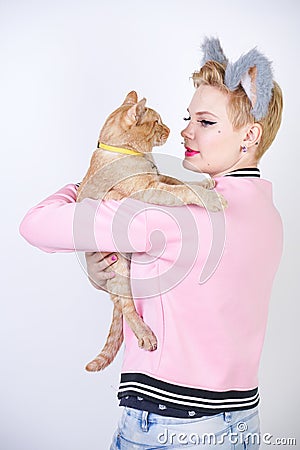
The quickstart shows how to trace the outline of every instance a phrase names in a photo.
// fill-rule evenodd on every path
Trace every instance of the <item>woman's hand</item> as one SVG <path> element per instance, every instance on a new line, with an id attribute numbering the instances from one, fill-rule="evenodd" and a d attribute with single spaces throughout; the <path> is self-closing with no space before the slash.
<path id="1" fill-rule="evenodd" d="M 116 255 L 112 253 L 90 252 L 86 252 L 85 256 L 87 264 L 87 270 L 90 283 L 91 282 L 92 286 L 99 290 L 104 290 L 106 286 L 106 281 L 114 277 L 116 273 L 109 271 L 111 272 L 106 272 L 105 269 L 115 263 L 118 259 Z"/>

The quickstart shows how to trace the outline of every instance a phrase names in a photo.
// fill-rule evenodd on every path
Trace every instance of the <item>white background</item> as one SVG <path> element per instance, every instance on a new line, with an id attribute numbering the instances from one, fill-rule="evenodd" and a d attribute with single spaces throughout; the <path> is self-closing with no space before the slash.
<path id="1" fill-rule="evenodd" d="M 299 248 L 299 190 L 297 184 L 299 157 L 299 25 L 300 9 L 298 0 L 275 1 L 180 1 L 88 0 L 34 1 L 0 0 L 0 82 L 2 186 L 1 207 L 1 357 L 0 448 L 7 450 L 66 450 L 107 449 L 119 415 L 116 397 L 122 355 L 102 374 L 89 374 L 84 371 L 84 364 L 96 354 L 104 341 L 110 320 L 111 304 L 108 296 L 97 291 L 89 285 L 76 254 L 46 254 L 30 246 L 19 236 L 18 225 L 28 209 L 67 183 L 80 181 L 85 173 L 103 120 L 120 103 L 127 92 L 133 89 L 148 99 L 148 104 L 158 110 L 173 132 L 162 151 L 182 159 L 180 132 L 193 89 L 189 78 L 200 62 L 200 44 L 204 36 L 218 36 L 228 57 L 233 60 L 257 45 L 273 62 L 275 77 L 283 89 L 285 104 L 282 126 L 275 143 L 261 161 L 262 176 L 274 182 L 274 200 L 283 218 L 285 233 L 284 256 L 274 285 L 267 332 L 260 371 L 261 414 L 262 432 L 279 437 L 297 437 L 300 447 L 299 420 L 299 291 L 297 279 L 299 272 L 298 252 Z"/>

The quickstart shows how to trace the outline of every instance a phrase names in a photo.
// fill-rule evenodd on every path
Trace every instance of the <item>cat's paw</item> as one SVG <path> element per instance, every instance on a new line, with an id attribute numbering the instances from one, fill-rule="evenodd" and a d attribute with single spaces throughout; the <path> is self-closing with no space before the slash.
<path id="1" fill-rule="evenodd" d="M 187 181 L 186 184 L 195 190 L 195 186 L 196 188 L 197 191 L 197 187 L 203 188 L 207 190 L 210 190 L 215 188 L 216 184 L 215 180 L 213 178 L 209 177 L 210 178 L 205 178 L 201 181 Z"/>
<path id="2" fill-rule="evenodd" d="M 196 204 L 206 208 L 210 211 L 215 212 L 220 211 L 224 209 L 228 206 L 227 200 L 219 193 L 214 189 L 207 189 L 203 187 L 203 185 L 191 186 L 196 196 L 196 200 L 194 197 L 194 204 Z"/>
<path id="3" fill-rule="evenodd" d="M 153 351 L 157 349 L 157 340 L 155 336 L 152 332 L 153 331 L 149 331 L 149 332 L 138 339 L 138 344 L 140 348 L 149 351 Z"/>
<path id="4" fill-rule="evenodd" d="M 214 179 L 210 177 L 209 178 L 205 178 L 205 179 L 198 183 L 196 183 L 206 189 L 213 189 L 216 185 L 216 183 Z"/>
<path id="5" fill-rule="evenodd" d="M 86 365 L 85 369 L 90 372 L 95 372 L 100 371 L 104 369 L 108 366 L 110 362 L 109 362 L 108 358 L 102 357 L 96 357 Z"/>
<path id="6" fill-rule="evenodd" d="M 226 208 L 227 208 L 228 204 L 227 200 L 220 194 L 215 191 L 214 191 L 212 196 L 209 196 L 205 203 L 205 205 L 209 211 L 215 212 L 223 210 Z"/>

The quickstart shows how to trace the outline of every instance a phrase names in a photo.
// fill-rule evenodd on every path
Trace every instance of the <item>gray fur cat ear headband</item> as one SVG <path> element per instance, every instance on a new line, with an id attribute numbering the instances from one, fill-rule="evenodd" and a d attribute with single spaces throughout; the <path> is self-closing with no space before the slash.
<path id="1" fill-rule="evenodd" d="M 273 77 L 271 63 L 266 57 L 255 48 L 251 50 L 246 54 L 241 56 L 237 61 L 233 63 L 229 62 L 224 53 L 220 43 L 219 39 L 206 37 L 201 47 L 204 55 L 202 60 L 201 67 L 210 60 L 226 65 L 224 82 L 230 91 L 233 91 L 241 84 L 252 105 L 251 113 L 257 122 L 267 115 L 269 104 L 272 96 L 273 82 Z"/>

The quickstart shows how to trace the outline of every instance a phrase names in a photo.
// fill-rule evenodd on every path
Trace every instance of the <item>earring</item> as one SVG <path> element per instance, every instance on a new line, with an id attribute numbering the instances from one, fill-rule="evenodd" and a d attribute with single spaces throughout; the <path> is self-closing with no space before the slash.
<path id="1" fill-rule="evenodd" d="M 243 152 L 247 152 L 247 150 L 248 150 L 246 146 L 242 146 L 242 150 Z"/>

